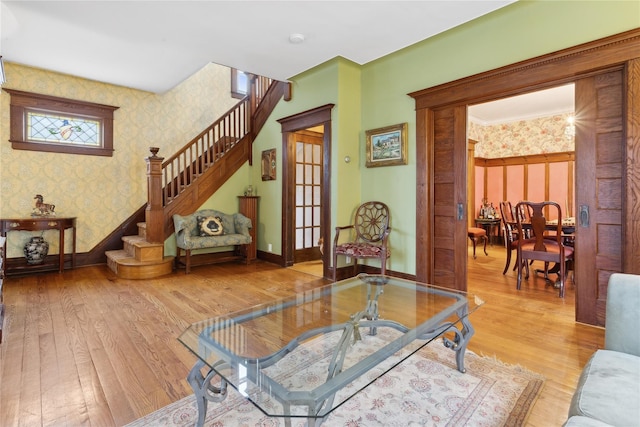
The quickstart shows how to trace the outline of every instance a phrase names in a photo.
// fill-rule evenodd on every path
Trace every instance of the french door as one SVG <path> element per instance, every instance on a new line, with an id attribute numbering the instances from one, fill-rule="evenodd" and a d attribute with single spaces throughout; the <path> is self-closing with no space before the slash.
<path id="1" fill-rule="evenodd" d="M 321 254 L 319 248 L 322 226 L 321 216 L 322 210 L 322 173 L 323 169 L 322 148 L 323 139 L 322 134 L 309 131 L 295 132 L 295 243 L 294 262 L 301 262 L 321 259 Z"/>

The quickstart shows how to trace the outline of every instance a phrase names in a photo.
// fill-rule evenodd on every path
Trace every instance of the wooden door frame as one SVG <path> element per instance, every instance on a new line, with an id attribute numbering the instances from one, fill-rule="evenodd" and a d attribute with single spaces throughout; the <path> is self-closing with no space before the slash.
<path id="1" fill-rule="evenodd" d="M 434 243 L 430 237 L 430 230 L 433 226 L 433 151 L 436 143 L 433 128 L 433 111 L 450 106 L 476 104 L 570 83 L 587 76 L 599 74 L 623 66 L 626 70 L 627 103 L 626 108 L 625 128 L 627 158 L 625 188 L 625 201 L 623 225 L 627 238 L 623 244 L 623 268 L 625 272 L 640 274 L 640 221 L 634 218 L 633 213 L 638 211 L 637 196 L 640 192 L 640 170 L 633 168 L 635 159 L 640 155 L 640 65 L 640 28 L 573 47 L 409 94 L 415 100 L 416 112 L 417 198 L 416 203 L 416 276 L 418 280 L 433 283 L 433 261 Z M 455 142 L 456 149 L 467 149 L 466 135 L 458 135 Z M 456 250 L 466 251 L 466 239 L 456 239 Z"/>
<path id="2" fill-rule="evenodd" d="M 292 141 L 295 132 L 317 126 L 324 126 L 322 151 L 323 161 L 322 194 L 321 198 L 322 208 L 321 219 L 324 248 L 322 259 L 323 263 L 323 277 L 328 278 L 332 277 L 330 269 L 330 254 L 328 249 L 331 239 L 330 228 L 331 220 L 331 113 L 335 104 L 326 104 L 326 105 L 277 120 L 281 124 L 282 138 L 282 224 L 282 253 L 283 267 L 294 265 L 295 243 L 295 222 L 294 218 L 295 212 L 295 145 Z"/>

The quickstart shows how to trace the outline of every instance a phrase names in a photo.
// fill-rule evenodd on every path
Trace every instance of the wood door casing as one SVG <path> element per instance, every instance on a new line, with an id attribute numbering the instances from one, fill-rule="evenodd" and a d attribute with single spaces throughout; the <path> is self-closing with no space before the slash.
<path id="1" fill-rule="evenodd" d="M 323 126 L 323 145 L 322 154 L 323 158 L 322 185 L 324 189 L 331 188 L 331 115 L 334 104 L 327 104 L 319 107 L 277 120 L 281 124 L 282 136 L 282 149 L 283 155 L 282 166 L 282 266 L 290 266 L 294 264 L 295 232 L 294 214 L 295 210 L 295 185 L 293 169 L 295 168 L 295 132 L 317 126 Z M 322 235 L 326 248 L 331 239 L 329 232 L 331 219 L 331 199 L 329 190 L 322 193 Z M 332 277 L 329 260 L 330 250 L 325 250 L 323 256 L 323 277 L 328 278 Z"/>
<path id="2" fill-rule="evenodd" d="M 582 178 L 576 180 L 576 200 L 578 227 L 576 232 L 575 251 L 576 262 L 575 281 L 580 290 L 577 294 L 576 309 L 576 320 L 587 323 L 604 326 L 607 285 L 611 273 L 623 271 L 622 253 L 624 236 L 623 228 L 625 151 L 623 126 L 624 110 L 623 70 L 618 70 L 582 79 L 576 80 L 576 175 Z"/>
<path id="3" fill-rule="evenodd" d="M 640 239 L 631 238 L 640 236 L 640 223 L 637 219 L 637 202 L 640 191 L 640 173 L 636 164 L 640 147 L 640 106 L 638 102 L 640 91 L 640 28 L 548 54 L 409 94 L 415 99 L 416 113 L 416 181 L 417 185 L 416 216 L 416 276 L 418 280 L 429 282 L 433 276 L 435 244 L 432 236 L 435 225 L 433 211 L 430 205 L 435 177 L 431 169 L 433 146 L 439 139 L 433 111 L 450 107 L 480 103 L 569 83 L 623 69 L 624 109 L 621 132 L 625 141 L 622 157 L 623 174 L 622 183 L 624 204 L 621 211 L 621 239 L 617 244 L 618 248 L 610 251 L 620 251 L 622 270 L 627 273 L 640 274 Z M 576 288 L 576 313 L 596 309 L 596 296 L 588 292 L 589 286 L 579 282 Z M 456 135 L 456 149 L 465 152 L 466 135 Z M 593 170 L 586 177 L 577 170 L 575 175 L 576 189 L 580 180 L 589 179 L 593 174 Z M 455 250 L 466 254 L 466 244 L 460 244 Z M 466 269 L 459 287 L 466 287 Z M 590 313 L 590 319 L 597 319 L 596 313 Z M 594 281 L 595 277 L 585 277 L 587 281 Z M 599 242 L 594 242 L 592 247 L 597 248 Z M 461 180 L 467 175 L 460 175 Z"/>

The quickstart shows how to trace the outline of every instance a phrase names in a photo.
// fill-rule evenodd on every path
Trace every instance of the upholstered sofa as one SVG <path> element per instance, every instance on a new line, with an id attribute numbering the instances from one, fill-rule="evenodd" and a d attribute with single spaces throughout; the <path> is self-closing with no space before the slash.
<path id="1" fill-rule="evenodd" d="M 252 227 L 251 220 L 240 213 L 228 214 L 216 210 L 206 209 L 185 216 L 177 215 L 173 216 L 175 231 L 177 251 L 176 258 L 176 268 L 184 265 L 186 274 L 190 273 L 191 265 L 191 250 L 200 249 L 234 247 L 233 256 L 219 257 L 218 261 L 227 261 L 233 259 L 243 258 L 248 262 L 246 254 L 246 246 L 253 241 L 249 232 Z M 185 254 L 185 262 L 181 260 L 183 250 Z"/>
<path id="2" fill-rule="evenodd" d="M 606 309 L 605 348 L 594 353 L 584 368 L 581 375 L 569 409 L 569 418 L 564 425 L 568 427 L 583 426 L 614 426 L 625 427 L 640 426 L 640 276 L 636 275 L 615 273 L 611 275 L 608 286 Z"/>

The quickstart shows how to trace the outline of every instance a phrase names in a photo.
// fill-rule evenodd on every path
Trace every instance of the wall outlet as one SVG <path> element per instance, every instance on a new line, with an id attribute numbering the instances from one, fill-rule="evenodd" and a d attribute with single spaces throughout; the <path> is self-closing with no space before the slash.
<path id="1" fill-rule="evenodd" d="M 351 257 L 347 256 L 345 260 L 347 264 L 351 263 Z"/>
<path id="2" fill-rule="evenodd" d="M 268 245 L 268 252 L 272 252 L 272 245 L 270 242 Z"/>

